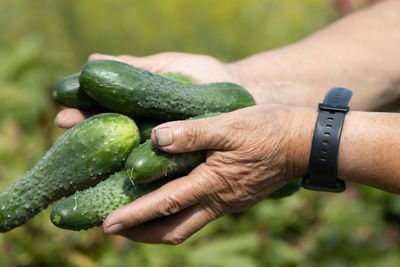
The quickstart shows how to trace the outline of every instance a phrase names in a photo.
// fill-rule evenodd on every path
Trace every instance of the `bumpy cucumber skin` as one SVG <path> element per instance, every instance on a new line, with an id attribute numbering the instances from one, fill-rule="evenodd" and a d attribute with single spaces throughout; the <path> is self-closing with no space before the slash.
<path id="1" fill-rule="evenodd" d="M 72 230 L 85 230 L 96 226 L 100 226 L 108 214 L 119 207 L 125 205 L 142 196 L 160 187 L 169 181 L 169 179 L 162 179 L 153 183 L 141 184 L 134 183 L 129 179 L 124 171 L 120 171 L 102 182 L 96 186 L 83 191 L 79 191 L 59 202 L 53 209 L 51 213 L 50 218 L 54 225 L 60 228 Z"/>
<path id="2" fill-rule="evenodd" d="M 159 121 L 152 119 L 142 119 L 140 120 L 135 120 L 139 129 L 141 141 L 141 143 L 145 142 L 146 140 L 151 138 L 151 135 L 153 128 L 160 124 L 161 124 L 166 121 Z M 184 75 L 179 73 L 169 72 L 165 72 L 167 73 L 160 73 L 159 75 L 163 76 L 164 78 L 176 81 L 183 83 L 193 83 L 191 79 Z"/>
<path id="3" fill-rule="evenodd" d="M 68 107 L 75 108 L 83 110 L 102 111 L 106 109 L 92 99 L 81 87 L 79 80 L 79 73 L 75 73 L 67 76 L 59 80 L 55 85 L 53 92 L 53 99 L 60 105 Z M 160 73 L 160 75 L 168 79 L 173 80 L 184 83 L 192 83 L 191 79 L 184 75 L 179 73 L 168 72 L 166 73 Z"/>
<path id="4" fill-rule="evenodd" d="M 80 109 L 85 110 L 100 110 L 105 109 L 92 99 L 81 87 L 79 81 L 79 73 L 75 73 L 65 77 L 59 80 L 55 85 L 53 92 L 53 97 L 56 102 L 60 105 L 68 107 Z"/>
<path id="5" fill-rule="evenodd" d="M 163 177 L 171 175 L 183 175 L 188 173 L 198 165 L 205 161 L 205 151 L 197 151 L 186 153 L 167 153 L 162 151 L 155 147 L 152 141 L 149 139 L 132 151 L 125 164 L 125 168 L 128 176 L 134 181 L 141 182 L 147 182 L 162 178 Z"/>
<path id="6" fill-rule="evenodd" d="M 121 62 L 106 60 L 96 60 L 86 63 L 81 72 L 80 77 L 80 82 L 83 86 L 85 91 L 100 104 L 112 110 L 129 115 L 133 117 L 150 117 L 155 119 L 164 120 L 184 119 L 201 114 L 216 112 L 226 112 L 250 106 L 255 105 L 254 99 L 245 89 L 238 85 L 231 83 L 217 83 L 200 85 L 176 82 L 163 77 Z"/>
<path id="7" fill-rule="evenodd" d="M 84 188 L 99 181 L 107 174 L 112 173 L 120 169 L 131 151 L 139 142 L 139 134 L 135 123 L 129 118 L 120 114 L 104 113 L 92 117 L 80 123 L 60 137 L 40 161 L 24 176 L 11 185 L 5 192 L 0 195 L 0 232 L 6 232 L 22 224 L 48 206 L 52 202 L 72 193 L 80 188 Z"/>

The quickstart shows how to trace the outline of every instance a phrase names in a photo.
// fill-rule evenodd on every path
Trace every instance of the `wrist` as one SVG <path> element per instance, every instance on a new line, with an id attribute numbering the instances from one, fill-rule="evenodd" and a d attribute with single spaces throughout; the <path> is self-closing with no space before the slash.
<path id="1" fill-rule="evenodd" d="M 314 131 L 315 124 L 318 114 L 317 110 L 312 108 L 296 107 L 292 107 L 291 110 L 292 111 L 290 123 L 291 125 L 291 133 L 288 138 L 288 149 L 289 153 L 288 158 L 288 169 L 292 171 L 292 177 L 303 177 L 308 173 L 309 169 L 309 164 L 311 149 L 312 140 Z"/>

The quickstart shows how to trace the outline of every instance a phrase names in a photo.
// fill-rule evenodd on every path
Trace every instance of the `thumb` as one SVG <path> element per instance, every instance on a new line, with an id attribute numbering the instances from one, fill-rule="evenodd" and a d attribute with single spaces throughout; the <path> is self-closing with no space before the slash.
<path id="1" fill-rule="evenodd" d="M 235 134 L 230 130 L 229 123 L 225 120 L 225 116 L 219 114 L 219 116 L 208 118 L 192 120 L 188 120 L 169 122 L 159 125 L 153 129 L 151 138 L 155 145 L 162 150 L 172 153 L 181 153 L 199 150 L 212 149 L 232 150 L 235 143 Z"/>

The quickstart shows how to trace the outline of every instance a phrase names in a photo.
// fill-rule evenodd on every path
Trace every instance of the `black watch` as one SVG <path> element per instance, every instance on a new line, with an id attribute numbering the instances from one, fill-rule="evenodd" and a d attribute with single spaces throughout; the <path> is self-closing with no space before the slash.
<path id="1" fill-rule="evenodd" d="M 342 192 L 347 188 L 344 180 L 337 178 L 337 159 L 340 140 L 342 128 L 345 116 L 349 109 L 348 104 L 352 95 L 352 91 L 344 88 L 337 87 L 329 90 L 325 97 L 323 103 L 318 104 L 319 112 L 315 127 L 312 143 L 310 159 L 309 174 L 303 178 L 302 185 L 305 189 L 333 192 Z"/>

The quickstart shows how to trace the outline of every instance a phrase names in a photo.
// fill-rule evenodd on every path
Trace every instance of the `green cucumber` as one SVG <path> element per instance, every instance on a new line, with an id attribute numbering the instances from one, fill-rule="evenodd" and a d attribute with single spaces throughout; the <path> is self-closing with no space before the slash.
<path id="1" fill-rule="evenodd" d="M 159 179 L 169 175 L 184 175 L 188 173 L 198 165 L 205 161 L 205 157 L 206 151 L 197 151 L 185 153 L 167 153 L 158 149 L 153 143 L 151 139 L 149 139 L 132 151 L 125 164 L 125 168 L 128 176 L 134 181 L 139 182 L 147 182 Z"/>
<path id="2" fill-rule="evenodd" d="M 100 104 L 111 110 L 129 115 L 136 118 L 147 117 L 165 121 L 169 120 L 182 119 L 202 114 L 216 112 L 226 112 L 254 105 L 256 104 L 253 98 L 244 88 L 236 84 L 226 82 L 222 83 L 203 84 L 203 85 L 184 83 L 169 80 L 161 76 L 132 66 L 121 62 L 108 60 L 97 60 L 86 63 L 81 72 L 79 80 L 86 92 Z"/>
<path id="3" fill-rule="evenodd" d="M 141 120 L 136 120 L 137 125 L 139 129 L 141 142 L 142 143 L 151 137 L 151 135 L 153 128 L 160 124 L 161 124 L 166 121 L 160 121 L 152 119 L 139 119 Z M 179 73 L 169 72 L 165 72 L 167 73 L 160 73 L 159 75 L 163 76 L 163 77 L 168 79 L 173 80 L 184 83 L 193 83 L 191 79 L 184 75 Z"/>
<path id="4" fill-rule="evenodd" d="M 87 189 L 83 191 L 79 191 L 59 202 L 51 211 L 50 218 L 53 224 L 60 228 L 72 230 L 85 230 L 96 226 L 100 226 L 108 214 L 119 207 L 125 205 L 146 194 L 160 187 L 169 181 L 169 179 L 162 179 L 153 183 L 139 184 L 132 182 L 126 175 L 125 171 L 120 171 L 100 183 L 94 187 Z"/>
<path id="5" fill-rule="evenodd" d="M 53 92 L 53 97 L 56 102 L 60 105 L 68 107 L 80 109 L 85 110 L 100 110 L 105 109 L 95 101 L 88 95 L 85 92 L 81 87 L 79 81 L 79 73 L 76 73 L 65 77 L 59 80 L 55 85 Z"/>
<path id="6" fill-rule="evenodd" d="M 86 230 L 93 227 L 101 225 L 106 217 L 114 210 L 122 206 L 130 203 L 136 199 L 148 193 L 157 189 L 173 179 L 171 178 L 165 178 L 149 183 L 135 183 L 126 175 L 125 171 L 120 171 L 101 182 L 96 186 L 83 191 L 79 191 L 72 195 L 60 201 L 51 211 L 50 218 L 53 224 L 60 228 L 71 230 Z M 296 192 L 300 187 L 300 179 L 296 179 L 274 192 L 267 198 L 279 198 L 286 197 Z"/>
<path id="7" fill-rule="evenodd" d="M 147 119 L 140 119 L 142 120 L 137 120 L 137 125 L 139 129 L 141 143 L 145 142 L 146 140 L 151 138 L 151 135 L 153 128 L 163 123 L 162 121 L 159 121 Z"/>
<path id="8" fill-rule="evenodd" d="M 32 217 L 48 206 L 52 202 L 72 193 L 80 188 L 85 188 L 100 181 L 106 175 L 122 168 L 125 160 L 133 148 L 139 144 L 139 134 L 135 123 L 128 117 L 120 114 L 104 113 L 89 118 L 64 133 L 56 142 L 39 162 L 24 176 L 18 180 L 0 195 L 0 231 L 5 232 L 23 224 Z"/>
<path id="9" fill-rule="evenodd" d="M 152 181 L 170 175 L 185 175 L 205 160 L 205 151 L 197 151 L 185 153 L 175 153 L 173 154 L 164 152 L 155 147 L 150 138 L 152 129 L 147 129 L 149 136 L 146 141 L 137 148 L 132 151 L 125 164 L 125 168 L 129 177 L 134 181 L 143 182 Z M 191 120 L 213 117 L 223 113 L 210 113 L 188 118 Z"/>
<path id="10" fill-rule="evenodd" d="M 53 99 L 60 105 L 68 107 L 75 108 L 83 110 L 100 111 L 104 110 L 104 108 L 90 97 L 81 87 L 79 80 L 79 73 L 75 73 L 67 76 L 59 80 L 55 85 L 53 92 Z M 160 73 L 160 75 L 168 79 L 173 80 L 184 83 L 192 83 L 191 79 L 184 75 L 179 73 L 168 72 L 164 73 Z"/>

